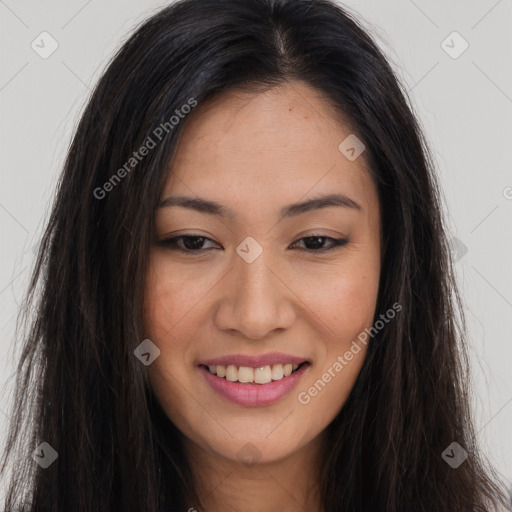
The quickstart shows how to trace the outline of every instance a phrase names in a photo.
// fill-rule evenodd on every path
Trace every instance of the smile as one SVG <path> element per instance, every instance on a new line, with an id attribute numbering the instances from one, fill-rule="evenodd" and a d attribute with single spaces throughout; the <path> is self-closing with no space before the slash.
<path id="1" fill-rule="evenodd" d="M 272 381 L 279 381 L 295 372 L 301 365 L 293 363 L 275 364 L 254 368 L 246 366 L 224 365 L 215 365 L 205 366 L 210 373 L 231 382 L 264 384 L 268 384 Z M 306 362 L 301 364 L 308 364 Z"/>
<path id="2" fill-rule="evenodd" d="M 307 361 L 300 364 L 295 363 L 277 364 L 269 365 L 257 368 L 231 365 L 199 365 L 198 369 L 209 385 L 220 397 L 238 405 L 249 407 L 264 406 L 270 405 L 278 401 L 287 395 L 295 388 L 302 377 L 312 365 Z"/>

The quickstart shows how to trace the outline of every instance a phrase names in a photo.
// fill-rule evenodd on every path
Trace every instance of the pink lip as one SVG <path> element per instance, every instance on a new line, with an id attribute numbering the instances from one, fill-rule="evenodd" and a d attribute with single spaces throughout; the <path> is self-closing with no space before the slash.
<path id="1" fill-rule="evenodd" d="M 285 364 L 289 363 L 296 364 L 300 364 L 308 360 L 305 358 L 275 352 L 258 356 L 254 356 L 242 354 L 238 354 L 230 355 L 208 360 L 201 361 L 197 364 L 209 366 L 216 365 L 222 365 L 226 366 L 230 365 L 234 365 L 238 367 L 243 366 L 255 368 L 259 368 L 264 366 L 276 364 Z"/>
<path id="2" fill-rule="evenodd" d="M 289 393 L 297 384 L 305 372 L 309 370 L 310 364 L 305 364 L 290 375 L 281 379 L 265 384 L 256 384 L 232 382 L 212 374 L 204 366 L 200 366 L 199 370 L 213 389 L 223 397 L 239 405 L 246 406 L 264 406 L 272 404 L 276 402 Z"/>

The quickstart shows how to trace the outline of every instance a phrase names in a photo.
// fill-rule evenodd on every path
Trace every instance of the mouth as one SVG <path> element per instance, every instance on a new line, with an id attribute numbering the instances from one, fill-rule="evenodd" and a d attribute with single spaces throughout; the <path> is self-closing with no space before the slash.
<path id="1" fill-rule="evenodd" d="M 289 359 L 263 366 L 242 366 L 238 366 L 234 364 L 210 364 L 201 363 L 196 367 L 211 389 L 220 397 L 239 406 L 250 407 L 260 407 L 275 404 L 289 395 L 292 391 L 309 371 L 311 366 L 309 361 L 301 361 L 296 358 L 295 362 L 283 362 Z M 222 363 L 230 363 L 225 358 Z M 246 365 L 251 363 L 245 362 Z"/>
<path id="2" fill-rule="evenodd" d="M 198 366 L 205 369 L 211 374 L 230 382 L 245 384 L 255 384 L 264 385 L 274 381 L 279 381 L 288 377 L 306 366 L 310 366 L 310 361 L 305 361 L 299 364 L 295 363 L 275 364 L 257 367 L 229 365 L 209 365 L 201 364 Z"/>

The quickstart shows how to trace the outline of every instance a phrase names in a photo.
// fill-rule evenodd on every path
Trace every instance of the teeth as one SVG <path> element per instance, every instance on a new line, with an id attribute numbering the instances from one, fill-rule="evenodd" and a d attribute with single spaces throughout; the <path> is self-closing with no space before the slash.
<path id="1" fill-rule="evenodd" d="M 283 370 L 283 366 L 280 364 L 272 366 L 271 375 L 272 380 L 279 380 L 283 378 L 284 374 Z"/>
<path id="2" fill-rule="evenodd" d="M 225 378 L 229 381 L 233 382 L 237 380 L 238 380 L 238 372 L 237 368 L 233 365 L 229 365 L 226 369 L 226 376 Z"/>
<path id="3" fill-rule="evenodd" d="M 298 364 L 287 363 L 283 365 L 281 364 L 269 365 L 257 368 L 245 367 L 238 367 L 234 365 L 228 365 L 227 367 L 223 365 L 212 365 L 207 367 L 211 373 L 232 382 L 266 384 L 272 381 L 279 380 L 290 375 L 294 371 L 298 368 Z"/>
<path id="4" fill-rule="evenodd" d="M 254 382 L 254 372 L 253 368 L 247 367 L 240 367 L 238 371 L 238 378 L 239 382 L 243 383 L 247 383 Z"/>
<path id="5" fill-rule="evenodd" d="M 271 367 L 269 366 L 264 366 L 266 367 L 258 368 L 254 369 L 254 382 L 258 384 L 264 384 L 268 383 L 272 381 L 272 374 Z"/>

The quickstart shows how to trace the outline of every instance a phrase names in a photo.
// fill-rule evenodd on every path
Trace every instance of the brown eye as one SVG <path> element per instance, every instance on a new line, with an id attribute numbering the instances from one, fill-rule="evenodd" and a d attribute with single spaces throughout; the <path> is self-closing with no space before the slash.
<path id="1" fill-rule="evenodd" d="M 335 248 L 346 244 L 349 241 L 346 239 L 335 239 L 331 237 L 323 236 L 309 236 L 301 239 L 297 242 L 305 241 L 305 250 L 315 252 L 326 252 L 335 249 Z M 325 247 L 324 242 L 326 241 L 330 241 L 330 246 Z"/>
<path id="2" fill-rule="evenodd" d="M 201 236 L 189 235 L 181 235 L 173 238 L 162 240 L 158 244 L 164 246 L 173 250 L 178 250 L 184 252 L 203 252 L 208 249 L 212 249 L 212 247 L 204 248 L 203 245 L 206 241 L 214 242 L 212 240 L 206 237 Z"/>
<path id="3" fill-rule="evenodd" d="M 203 253 L 208 250 L 217 248 L 220 246 L 214 247 L 204 247 L 204 244 L 208 242 L 216 243 L 207 237 L 196 235 L 181 235 L 159 241 L 158 244 L 167 248 L 187 253 Z M 326 236 L 308 236 L 301 239 L 294 244 L 305 241 L 303 249 L 310 252 L 327 252 L 344 245 L 349 241 L 346 239 L 336 239 Z M 326 246 L 326 242 L 330 243 Z"/>

